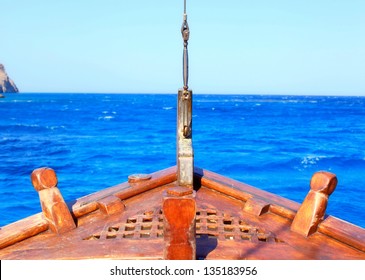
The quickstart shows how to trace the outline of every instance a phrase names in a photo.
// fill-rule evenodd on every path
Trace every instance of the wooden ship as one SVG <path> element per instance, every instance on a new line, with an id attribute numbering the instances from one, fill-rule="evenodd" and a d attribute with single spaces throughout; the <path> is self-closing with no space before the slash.
<path id="1" fill-rule="evenodd" d="M 188 87 L 188 51 L 189 29 L 186 12 L 186 5 L 184 1 L 184 16 L 181 30 L 184 42 L 183 63 L 184 87 L 178 91 L 177 102 L 177 165 L 151 174 L 133 174 L 128 177 L 128 181 L 86 196 L 69 203 L 65 202 L 57 186 L 58 182 L 55 172 L 50 168 L 45 167 L 34 170 L 31 176 L 32 184 L 39 195 L 42 212 L 1 228 L 0 233 L 0 259 L 179 259 L 188 260 L 211 259 L 279 259 L 283 260 L 334 259 L 365 259 L 365 229 L 325 214 L 329 197 L 336 187 L 337 179 L 334 174 L 323 171 L 315 173 L 311 179 L 309 192 L 301 204 L 206 170 L 194 166 L 194 158 L 192 142 L 192 92 Z"/>

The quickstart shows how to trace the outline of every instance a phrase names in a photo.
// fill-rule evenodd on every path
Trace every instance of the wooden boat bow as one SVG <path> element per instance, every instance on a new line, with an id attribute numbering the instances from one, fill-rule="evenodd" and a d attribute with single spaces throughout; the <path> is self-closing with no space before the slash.
<path id="1" fill-rule="evenodd" d="M 101 258 L 124 259 L 275 259 L 365 259 L 365 230 L 361 228 L 331 216 L 323 216 L 315 231 L 308 236 L 292 228 L 308 200 L 308 195 L 302 205 L 284 198 L 205 170 L 196 167 L 194 173 L 194 191 L 184 187 L 177 187 L 177 167 L 172 167 L 149 175 L 150 179 L 137 182 L 126 182 L 79 199 L 68 208 L 76 227 L 57 232 L 53 228 L 54 221 L 47 216 L 50 208 L 43 208 L 42 213 L 30 217 L 4 227 L 0 231 L 0 259 L 78 259 Z M 55 220 L 63 220 L 64 211 L 53 211 Z M 305 231 L 307 223 L 300 227 Z M 49 171 L 40 174 L 51 174 Z M 316 173 L 314 177 L 322 175 Z"/>

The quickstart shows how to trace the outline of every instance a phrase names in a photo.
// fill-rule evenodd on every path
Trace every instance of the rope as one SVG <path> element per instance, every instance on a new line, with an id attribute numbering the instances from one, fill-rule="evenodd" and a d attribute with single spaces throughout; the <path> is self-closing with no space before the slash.
<path id="1" fill-rule="evenodd" d="M 189 27 L 187 22 L 186 5 L 186 0 L 184 0 L 184 8 L 183 23 L 181 29 L 181 31 L 184 43 L 183 62 L 183 76 L 184 86 L 184 90 L 187 90 L 188 88 L 188 47 L 187 49 L 190 32 Z"/>

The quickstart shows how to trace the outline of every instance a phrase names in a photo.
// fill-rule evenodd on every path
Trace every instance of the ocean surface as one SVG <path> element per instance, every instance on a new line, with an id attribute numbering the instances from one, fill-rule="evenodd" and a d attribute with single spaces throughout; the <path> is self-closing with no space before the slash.
<path id="1" fill-rule="evenodd" d="M 149 173 L 175 165 L 176 96 L 171 94 L 29 94 L 7 94 L 0 102 L 0 226 L 10 223 L 41 211 L 38 195 L 31 184 L 30 175 L 34 169 L 45 166 L 51 167 L 57 172 L 60 189 L 66 201 L 70 201 L 93 192 L 126 181 L 128 175 L 135 173 Z M 315 171 L 326 170 L 337 174 L 339 184 L 330 198 L 327 213 L 365 228 L 365 97 L 357 97 L 226 95 L 194 95 L 193 116 L 193 143 L 195 155 L 195 165 L 230 177 L 301 203 L 309 189 L 309 181 Z"/>

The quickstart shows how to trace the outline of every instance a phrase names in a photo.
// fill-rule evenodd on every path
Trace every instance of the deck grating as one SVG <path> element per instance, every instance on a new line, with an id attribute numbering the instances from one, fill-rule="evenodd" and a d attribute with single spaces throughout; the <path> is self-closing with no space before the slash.
<path id="1" fill-rule="evenodd" d="M 232 216 L 231 214 L 215 209 L 199 209 L 196 213 L 196 238 L 214 238 L 220 240 L 235 240 L 255 242 L 282 243 L 283 241 L 278 239 L 273 233 L 249 224 L 241 218 Z M 83 240 L 94 240 L 117 239 L 125 238 L 134 239 L 163 238 L 163 215 L 162 210 L 152 210 L 141 213 L 128 218 L 124 221 L 111 226 L 107 226 L 101 231 L 85 237 Z"/>

